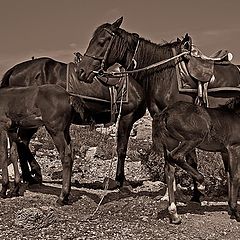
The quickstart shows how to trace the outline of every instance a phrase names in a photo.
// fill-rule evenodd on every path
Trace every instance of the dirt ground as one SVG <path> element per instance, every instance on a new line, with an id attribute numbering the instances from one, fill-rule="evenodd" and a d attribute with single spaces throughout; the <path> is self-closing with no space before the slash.
<path id="1" fill-rule="evenodd" d="M 106 177 L 114 178 L 116 163 L 116 159 L 112 159 L 112 172 L 108 175 L 111 157 L 107 156 L 103 146 L 107 144 L 109 150 L 114 147 L 113 139 L 108 135 L 108 142 L 102 142 L 98 140 L 98 144 L 83 142 L 79 143 L 78 133 L 81 129 L 77 127 L 72 128 L 72 133 L 75 150 L 75 158 L 72 181 L 73 185 L 71 193 L 70 205 L 60 207 L 55 204 L 61 189 L 61 165 L 57 157 L 57 153 L 48 136 L 43 129 L 34 139 L 31 146 L 42 169 L 44 184 L 31 186 L 22 185 L 23 196 L 12 198 L 0 199 L 0 239 L 127 239 L 145 239 L 229 239 L 240 239 L 240 224 L 229 218 L 227 211 L 227 196 L 214 197 L 210 195 L 203 197 L 202 207 L 190 203 L 190 196 L 179 189 L 177 193 L 177 200 L 178 210 L 183 222 L 179 225 L 173 225 L 169 223 L 168 215 L 166 210 L 168 203 L 160 200 L 165 191 L 165 184 L 159 181 L 153 181 L 139 157 L 139 152 L 151 144 L 151 122 L 148 117 L 144 117 L 136 126 L 136 131 L 131 139 L 126 164 L 126 177 L 133 184 L 130 189 L 103 190 L 103 182 Z M 105 135 L 105 129 L 98 127 L 98 133 Z M 97 208 L 102 196 L 104 196 L 101 205 Z"/>

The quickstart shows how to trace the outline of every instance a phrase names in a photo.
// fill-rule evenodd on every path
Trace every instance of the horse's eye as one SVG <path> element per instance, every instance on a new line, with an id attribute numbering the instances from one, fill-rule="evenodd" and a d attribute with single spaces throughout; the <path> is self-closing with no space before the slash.
<path id="1" fill-rule="evenodd" d="M 103 38 L 101 39 L 99 39 L 99 44 L 102 48 L 103 47 L 105 43 L 105 39 Z"/>

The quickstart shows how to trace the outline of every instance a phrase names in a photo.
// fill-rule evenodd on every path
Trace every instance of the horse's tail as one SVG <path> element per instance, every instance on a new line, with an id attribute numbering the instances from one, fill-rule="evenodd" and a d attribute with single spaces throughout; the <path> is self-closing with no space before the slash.
<path id="1" fill-rule="evenodd" d="M 169 118 L 169 113 L 165 110 L 159 114 L 154 115 L 153 119 L 152 130 L 152 134 L 153 148 L 158 152 L 159 152 L 165 144 L 164 143 L 164 139 L 168 134 L 167 126 L 166 125 L 168 116 Z"/>
<path id="2" fill-rule="evenodd" d="M 7 71 L 3 76 L 1 82 L 0 88 L 4 88 L 9 86 L 9 80 L 14 70 L 14 67 L 13 67 L 8 70 Z"/>

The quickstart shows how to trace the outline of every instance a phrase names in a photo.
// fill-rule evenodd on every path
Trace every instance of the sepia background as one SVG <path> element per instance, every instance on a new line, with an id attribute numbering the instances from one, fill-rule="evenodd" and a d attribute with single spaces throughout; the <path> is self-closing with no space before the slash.
<path id="1" fill-rule="evenodd" d="M 171 41 L 182 36 L 187 32 L 191 35 L 195 44 L 206 54 L 211 54 L 220 49 L 227 49 L 234 54 L 233 63 L 240 63 L 239 46 L 240 30 L 239 26 L 240 20 L 240 2 L 237 0 L 174 0 L 120 0 L 87 0 L 23 0 L 19 1 L 15 0 L 0 0 L 0 70 L 5 70 L 18 62 L 28 59 L 32 57 L 48 56 L 67 62 L 73 59 L 72 53 L 77 50 L 83 53 L 91 36 L 96 27 L 105 22 L 112 22 L 123 15 L 124 19 L 122 27 L 128 31 L 137 33 L 141 36 L 154 42 L 159 43 L 163 41 Z"/>
<path id="2" fill-rule="evenodd" d="M 117 160 L 113 156 L 116 145 L 114 141 L 114 127 L 105 128 L 100 126 L 93 131 L 87 126 L 71 125 L 71 134 L 74 151 L 74 158 L 70 204 L 60 207 L 56 204 L 62 184 L 62 166 L 56 149 L 49 135 L 42 127 L 31 141 L 30 148 L 41 168 L 44 184 L 33 186 L 21 185 L 21 197 L 0 199 L 0 239 L 72 239 L 81 240 L 85 239 L 118 240 L 166 240 L 201 240 L 205 239 L 232 240 L 240 239 L 240 224 L 228 216 L 227 183 L 222 161 L 219 154 L 198 151 L 199 169 L 205 176 L 206 192 L 202 199 L 202 205 L 191 203 L 192 181 L 185 172 L 177 171 L 175 176 L 178 184 L 176 195 L 179 213 L 182 219 L 182 224 L 178 226 L 169 224 L 168 203 L 162 200 L 166 186 L 162 181 L 164 177 L 163 170 L 164 161 L 151 151 L 151 117 L 147 114 L 136 123 L 130 138 L 125 165 L 126 178 L 131 185 L 120 190 L 114 189 Z M 120 17 L 124 17 L 122 27 L 129 32 L 136 32 L 142 37 L 156 43 L 173 41 L 189 32 L 194 42 L 207 56 L 221 49 L 227 49 L 234 54 L 233 63 L 240 64 L 239 44 L 240 32 L 240 0 L 92 0 L 0 0 L 0 78 L 5 71 L 17 63 L 36 57 L 47 56 L 63 62 L 73 61 L 73 52 L 78 51 L 84 53 L 95 28 L 106 22 L 113 22 Z M 103 190 L 108 178 L 110 190 Z"/>

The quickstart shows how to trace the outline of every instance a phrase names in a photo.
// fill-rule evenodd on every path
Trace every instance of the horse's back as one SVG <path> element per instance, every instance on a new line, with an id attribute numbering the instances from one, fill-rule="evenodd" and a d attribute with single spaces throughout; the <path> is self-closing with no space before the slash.
<path id="1" fill-rule="evenodd" d="M 53 99 L 50 101 L 55 101 L 53 100 L 60 101 L 65 101 L 69 102 L 69 95 L 67 91 L 62 87 L 58 85 L 50 84 L 45 84 L 47 85 L 42 85 L 37 88 L 39 89 L 38 96 L 38 101 L 47 101 L 51 99 Z"/>
<path id="2" fill-rule="evenodd" d="M 209 131 L 211 124 L 211 119 L 206 109 L 188 102 L 177 102 L 172 105 L 166 108 L 158 117 L 154 117 L 155 125 L 159 126 L 157 130 L 165 132 L 165 136 L 170 136 L 175 139 L 179 141 L 186 140 L 186 139 L 190 140 L 196 137 L 204 137 Z"/>
<path id="3" fill-rule="evenodd" d="M 44 58 L 39 58 L 32 60 L 25 61 L 18 64 L 9 69 L 3 76 L 1 84 L 1 88 L 8 87 L 22 86 L 41 85 L 49 83 L 56 84 L 60 81 L 64 81 L 66 76 L 66 64 L 47 57 L 42 57 Z"/>

